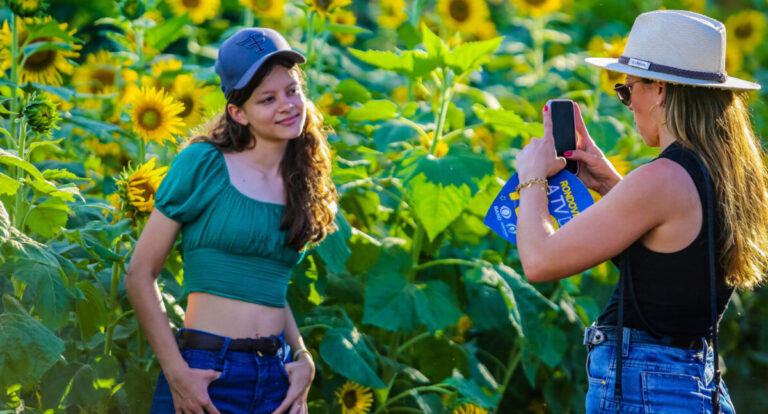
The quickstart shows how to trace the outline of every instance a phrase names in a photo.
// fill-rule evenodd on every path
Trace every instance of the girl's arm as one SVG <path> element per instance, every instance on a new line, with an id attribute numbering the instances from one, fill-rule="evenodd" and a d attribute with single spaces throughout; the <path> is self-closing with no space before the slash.
<path id="1" fill-rule="evenodd" d="M 289 381 L 290 385 L 285 398 L 279 407 L 273 412 L 274 414 L 281 413 L 288 409 L 290 414 L 308 414 L 307 397 L 311 383 L 314 377 L 315 370 L 315 366 L 311 356 L 308 352 L 302 352 L 297 355 L 296 361 L 286 364 L 286 370 L 289 376 Z M 291 347 L 291 351 L 295 356 L 297 351 L 306 349 L 294 317 L 289 305 L 286 303 L 285 312 L 285 341 Z"/>
<path id="2" fill-rule="evenodd" d="M 191 369 L 181 355 L 170 326 L 157 285 L 156 280 L 177 237 L 181 224 L 163 215 L 159 210 L 155 209 L 151 214 L 137 243 L 125 279 L 126 290 L 139 322 L 162 367 L 171 388 L 175 408 L 177 412 L 200 412 L 202 407 L 210 413 L 219 413 L 210 400 L 207 390 L 208 385 L 220 375 L 218 371 Z"/>

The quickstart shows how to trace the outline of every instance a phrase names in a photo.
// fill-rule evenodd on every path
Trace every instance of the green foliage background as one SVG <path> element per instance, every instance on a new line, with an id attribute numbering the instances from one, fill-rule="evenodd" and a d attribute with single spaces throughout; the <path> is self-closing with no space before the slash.
<path id="1" fill-rule="evenodd" d="M 582 62 L 594 37 L 625 36 L 638 13 L 659 8 L 689 7 L 697 2 L 593 0 L 566 3 L 560 11 L 540 17 L 525 16 L 511 1 L 490 2 L 488 18 L 500 35 L 483 40 L 451 30 L 432 2 L 405 2 L 410 17 L 397 29 L 378 27 L 376 17 L 381 13 L 378 2 L 357 2 L 347 7 L 358 17 L 355 25 L 329 24 L 301 4 L 288 4 L 281 20 L 261 19 L 232 0 L 225 0 L 217 17 L 196 25 L 186 17 L 172 18 L 170 6 L 160 0 L 142 5 L 167 17 L 161 23 L 125 18 L 111 1 L 79 2 L 52 0 L 47 13 L 76 31 L 72 37 L 51 25 L 39 27 L 38 36 L 65 40 L 28 45 L 24 53 L 82 47 L 76 66 L 84 63 L 86 54 L 108 49 L 139 74 L 150 75 L 151 57 L 138 52 L 127 32 L 144 30 L 146 45 L 183 62 L 182 71 L 205 83 L 216 84 L 212 64 L 218 42 L 244 24 L 265 24 L 279 28 L 297 49 L 307 52 L 308 95 L 326 112 L 334 151 L 334 180 L 341 196 L 337 232 L 316 248 L 294 271 L 288 297 L 318 368 L 309 399 L 312 413 L 341 412 L 335 393 L 347 379 L 374 389 L 373 412 L 449 412 L 468 402 L 495 412 L 582 412 L 586 385 L 581 337 L 584 327 L 596 319 L 619 275 L 610 262 L 556 283 L 531 286 L 523 276 L 515 248 L 487 230 L 481 220 L 504 181 L 514 172 L 514 156 L 530 137 L 541 134 L 539 111 L 548 98 L 569 98 L 581 103 L 588 127 L 599 146 L 626 171 L 653 158 L 656 150 L 645 147 L 633 127 L 631 113 L 601 90 L 601 73 Z M 114 108 L 114 96 L 102 96 L 98 110 L 81 104 L 94 97 L 73 89 L 67 75 L 59 87 L 34 82 L 18 86 L 9 69 L 0 81 L 2 128 L 0 159 L 0 409 L 35 412 L 147 412 L 159 367 L 138 326 L 121 280 L 142 224 L 120 214 L 109 202 L 119 171 L 131 161 L 134 165 L 156 155 L 159 165 L 168 165 L 178 149 L 177 143 L 147 145 L 139 139 L 124 108 Z M 739 412 L 762 412 L 768 410 L 768 294 L 762 290 L 736 294 L 721 325 L 721 353 L 730 392 Z M 34 133 L 18 111 L 43 90 L 73 104 L 59 109 L 61 120 L 51 136 Z M 175 249 L 158 279 L 172 324 L 181 327 L 185 302 L 180 254 Z M 767 48 L 761 43 L 756 50 L 737 55 L 743 62 L 737 74 L 768 85 Z M 743 9 L 755 9 L 765 25 L 765 1 L 703 2 L 707 14 L 723 20 Z M 767 135 L 765 90 L 751 95 L 757 135 Z M 213 94 L 204 99 L 213 113 L 221 107 L 222 99 Z M 342 46 L 334 35 L 355 35 L 350 47 Z M 119 152 L 105 155 L 97 146 L 115 143 Z M 0 20 L 11 21 L 11 10 L 0 9 Z"/>

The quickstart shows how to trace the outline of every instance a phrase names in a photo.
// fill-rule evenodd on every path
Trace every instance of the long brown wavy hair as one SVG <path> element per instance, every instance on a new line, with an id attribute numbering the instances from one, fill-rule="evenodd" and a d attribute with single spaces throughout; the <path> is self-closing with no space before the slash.
<path id="1" fill-rule="evenodd" d="M 330 176 L 331 170 L 331 153 L 327 138 L 327 130 L 324 126 L 323 116 L 310 100 L 306 100 L 305 109 L 307 114 L 303 132 L 296 138 L 289 141 L 283 158 L 280 164 L 280 169 L 286 192 L 286 208 L 281 223 L 281 229 L 288 231 L 287 244 L 297 250 L 301 250 L 308 244 L 314 244 L 322 241 L 329 232 L 333 230 L 334 212 L 337 193 Z M 208 142 L 223 152 L 238 152 L 255 147 L 257 138 L 252 135 L 247 126 L 236 122 L 225 109 L 214 123 L 208 134 L 197 136 L 188 141 L 187 145 L 196 142 Z M 293 61 L 279 56 L 270 59 L 259 68 L 249 83 L 243 88 L 230 91 L 227 97 L 227 103 L 241 107 L 276 65 L 286 67 L 297 76 L 303 86 L 305 82 L 305 75 Z"/>
<path id="2" fill-rule="evenodd" d="M 731 286 L 748 289 L 758 286 L 763 280 L 768 270 L 768 178 L 766 174 L 765 153 L 752 129 L 747 104 L 748 96 L 742 92 L 667 83 L 665 103 L 667 127 L 682 145 L 691 149 L 701 156 L 710 173 L 715 189 L 715 198 L 722 216 L 724 247 L 719 258 L 725 270 L 726 282 Z"/>

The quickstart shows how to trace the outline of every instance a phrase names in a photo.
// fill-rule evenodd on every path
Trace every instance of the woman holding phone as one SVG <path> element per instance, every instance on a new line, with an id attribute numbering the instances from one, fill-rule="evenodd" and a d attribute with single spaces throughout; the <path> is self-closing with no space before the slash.
<path id="1" fill-rule="evenodd" d="M 719 21 L 688 11 L 661 10 L 640 15 L 633 25 L 623 54 L 619 59 L 591 58 L 586 62 L 601 68 L 626 74 L 626 83 L 615 86 L 618 97 L 633 113 L 637 129 L 646 145 L 660 148 L 660 156 L 622 178 L 591 139 L 575 104 L 575 127 L 580 139 L 580 149 L 563 154 L 579 163 L 579 179 L 604 197 L 556 231 L 551 226 L 544 186 L 537 185 L 563 168 L 566 160 L 555 155 L 550 110 L 544 107 L 544 138 L 532 140 L 517 157 L 520 201 L 517 240 L 524 273 L 531 282 L 544 282 L 566 278 L 614 257 L 622 275 L 605 310 L 594 325 L 586 329 L 584 341 L 588 348 L 587 371 L 589 382 L 586 404 L 587 412 L 733 412 L 733 407 L 725 385 L 720 381 L 717 360 L 717 326 L 735 288 L 751 289 L 763 282 L 768 266 L 768 187 L 763 150 L 751 127 L 745 90 L 757 90 L 761 86 L 725 74 L 725 28 Z"/>
<path id="2" fill-rule="evenodd" d="M 308 413 L 306 399 L 315 370 L 311 355 L 305 348 L 285 296 L 292 267 L 301 259 L 309 244 L 321 241 L 331 229 L 336 192 L 330 177 L 330 152 L 323 128 L 323 118 L 304 94 L 301 69 L 296 64 L 306 62 L 277 31 L 263 28 L 242 29 L 222 43 L 215 65 L 227 103 L 225 112 L 208 136 L 197 137 L 176 157 L 156 194 L 155 207 L 131 257 L 125 285 L 140 323 L 162 367 L 152 406 L 151 413 Z M 180 230 L 182 234 L 184 283 L 188 298 L 184 327 L 173 336 L 155 281 Z"/>

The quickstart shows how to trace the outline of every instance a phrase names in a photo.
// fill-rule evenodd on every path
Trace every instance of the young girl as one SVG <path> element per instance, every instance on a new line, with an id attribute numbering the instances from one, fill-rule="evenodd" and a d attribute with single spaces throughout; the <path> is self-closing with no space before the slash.
<path id="1" fill-rule="evenodd" d="M 586 399 L 586 412 L 661 412 L 665 413 L 733 411 L 731 400 L 717 370 L 717 325 L 735 288 L 753 288 L 761 282 L 768 269 L 768 183 L 760 143 L 751 130 L 746 95 L 737 91 L 760 89 L 758 84 L 730 77 L 725 72 L 725 29 L 722 23 L 699 14 L 684 11 L 664 10 L 642 14 L 635 21 L 620 59 L 588 59 L 588 63 L 627 75 L 626 83 L 615 86 L 619 98 L 633 113 L 637 130 L 647 145 L 661 148 L 660 156 L 622 179 L 590 138 L 576 106 L 576 129 L 583 145 L 565 156 L 580 163 L 579 178 L 605 197 L 555 232 L 548 216 L 545 178 L 563 169 L 566 160 L 555 157 L 550 110 L 544 108 L 544 138 L 532 140 L 517 157 L 520 201 L 517 241 L 526 278 L 538 282 L 557 280 L 581 272 L 608 259 L 619 257 L 621 276 L 610 302 L 596 324 L 586 329 L 584 343 L 589 347 L 587 369 L 589 388 Z"/>
<path id="2" fill-rule="evenodd" d="M 152 413 L 307 413 L 306 399 L 315 368 L 310 354 L 305 348 L 285 296 L 292 267 L 300 260 L 308 244 L 321 241 L 332 226 L 336 193 L 330 177 L 330 152 L 322 126 L 322 116 L 303 94 L 301 71 L 295 64 L 305 62 L 304 56 L 292 50 L 283 37 L 273 30 L 261 28 L 243 29 L 222 43 L 215 66 L 227 101 L 226 110 L 209 136 L 198 137 L 177 156 L 156 194 L 155 207 L 132 255 L 125 285 L 140 323 L 162 367 L 151 409 Z M 183 327 L 173 336 L 155 281 L 180 230 L 182 234 L 184 285 L 189 297 Z"/>

